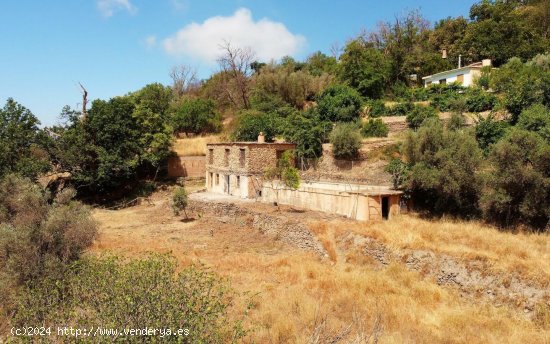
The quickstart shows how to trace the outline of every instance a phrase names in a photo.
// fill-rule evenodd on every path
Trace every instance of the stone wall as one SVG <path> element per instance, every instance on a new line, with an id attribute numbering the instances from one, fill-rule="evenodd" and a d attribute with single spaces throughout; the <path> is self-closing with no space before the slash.
<path id="1" fill-rule="evenodd" d="M 266 168 L 276 165 L 278 153 L 295 148 L 295 144 L 285 143 L 228 143 L 226 144 L 211 144 L 207 145 L 207 157 L 206 166 L 208 171 L 214 171 L 225 172 L 235 174 L 262 174 Z"/>
<path id="2" fill-rule="evenodd" d="M 262 177 L 265 170 L 276 165 L 278 157 L 283 151 L 296 148 L 294 144 L 284 143 L 224 143 L 220 144 L 211 144 L 207 145 L 206 167 L 206 186 L 208 191 L 233 195 L 244 198 L 252 198 L 258 196 L 261 190 L 262 184 Z"/>
<path id="3" fill-rule="evenodd" d="M 206 168 L 206 161 L 205 156 L 173 156 L 168 159 L 168 170 L 167 172 L 169 177 L 181 177 L 198 178 L 202 178 L 205 176 Z"/>
<path id="4" fill-rule="evenodd" d="M 283 215 L 279 216 L 275 215 L 267 214 L 241 207 L 234 203 L 218 202 L 211 202 L 192 200 L 189 205 L 188 211 L 198 213 L 206 213 L 217 216 L 221 222 L 226 222 L 230 221 L 243 226 L 251 226 L 261 232 L 283 242 L 304 250 L 313 252 L 323 257 L 329 257 L 323 246 L 320 242 L 304 223 L 295 220 L 289 219 Z"/>

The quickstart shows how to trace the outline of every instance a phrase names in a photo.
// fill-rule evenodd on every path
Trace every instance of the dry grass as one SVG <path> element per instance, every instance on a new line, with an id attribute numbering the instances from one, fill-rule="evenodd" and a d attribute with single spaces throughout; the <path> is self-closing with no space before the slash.
<path id="1" fill-rule="evenodd" d="M 526 233 L 513 233 L 501 231 L 481 223 L 473 221 L 438 220 L 434 221 L 426 220 L 413 216 L 402 216 L 390 221 L 379 223 L 362 224 L 358 223 L 345 227 L 354 232 L 377 239 L 394 248 L 403 249 L 427 249 L 438 252 L 469 260 L 480 260 L 488 263 L 497 271 L 508 273 L 514 272 L 529 279 L 538 281 L 544 285 L 550 285 L 550 238 L 548 234 Z"/>
<path id="2" fill-rule="evenodd" d="M 190 138 L 176 139 L 174 141 L 172 149 L 175 152 L 180 156 L 197 156 L 206 155 L 206 143 L 212 143 L 221 142 L 221 137 L 217 135 L 211 135 L 209 136 L 202 136 Z"/>
<path id="3" fill-rule="evenodd" d="M 317 224 L 312 224 L 309 228 L 317 237 L 321 243 L 328 254 L 331 261 L 336 262 L 337 258 L 336 246 L 334 236 L 334 230 L 329 230 L 327 225 L 324 223 L 315 223 Z"/>
<path id="4" fill-rule="evenodd" d="M 377 238 L 397 247 L 424 247 L 465 257 L 485 256 L 501 269 L 525 267 L 529 276 L 539 268 L 545 276 L 548 271 L 548 236 L 537 235 L 500 233 L 493 229 L 477 224 L 444 222 L 438 223 L 405 216 L 392 222 L 365 225 L 334 221 L 314 226 L 315 232 L 326 241 L 324 245 L 335 252 L 330 256 L 336 263 L 330 263 L 271 239 L 254 230 L 220 222 L 214 218 L 204 217 L 194 222 L 183 223 L 172 215 L 164 196 L 157 195 L 154 206 L 144 205 L 117 211 L 96 210 L 93 215 L 100 223 L 100 237 L 92 251 L 96 253 L 110 251 L 129 256 L 140 255 L 148 251 L 172 252 L 182 265 L 195 261 L 201 261 L 231 280 L 233 288 L 253 296 L 245 325 L 253 330 L 249 339 L 258 343 L 310 343 L 316 327 L 321 329 L 325 337 L 342 333 L 351 325 L 346 342 L 371 333 L 379 319 L 381 331 L 380 343 L 548 343 L 550 332 L 548 323 L 527 320 L 506 306 L 497 308 L 479 301 L 468 301 L 451 289 L 446 289 L 399 265 L 391 265 L 385 269 L 377 271 L 365 261 L 341 259 L 342 253 L 335 238 L 348 229 Z M 319 327 L 319 319 L 325 318 L 324 327 Z"/>

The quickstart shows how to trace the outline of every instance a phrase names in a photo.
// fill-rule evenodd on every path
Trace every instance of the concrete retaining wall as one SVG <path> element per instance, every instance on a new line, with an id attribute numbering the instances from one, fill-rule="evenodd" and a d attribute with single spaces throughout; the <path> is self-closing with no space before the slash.
<path id="1" fill-rule="evenodd" d="M 387 198 L 388 206 L 388 219 L 400 213 L 400 195 L 396 194 L 392 191 L 381 187 L 371 187 L 364 185 L 355 184 L 323 183 L 318 182 L 314 183 L 303 183 L 299 188 L 295 190 L 282 186 L 276 182 L 272 183 L 268 182 L 263 184 L 262 193 L 262 202 L 276 202 L 283 204 L 291 205 L 300 208 L 321 211 L 344 216 L 353 219 L 365 221 L 374 221 L 383 219 L 382 212 L 382 203 L 384 198 Z"/>

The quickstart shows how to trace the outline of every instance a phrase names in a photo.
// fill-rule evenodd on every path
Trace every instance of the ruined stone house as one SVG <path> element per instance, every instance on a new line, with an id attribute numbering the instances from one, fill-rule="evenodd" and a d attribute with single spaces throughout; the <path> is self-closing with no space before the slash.
<path id="1" fill-rule="evenodd" d="M 260 197 L 262 192 L 264 171 L 270 167 L 274 167 L 281 156 L 285 151 L 295 149 L 296 145 L 291 143 L 269 143 L 263 142 L 263 137 L 261 134 L 258 142 L 241 142 L 219 143 L 207 144 L 206 169 L 206 187 L 208 191 L 236 196 L 243 198 L 251 198 Z"/>
<path id="2" fill-rule="evenodd" d="M 341 182 L 303 182 L 298 189 L 292 189 L 277 181 L 264 181 L 263 175 L 266 170 L 276 165 L 282 154 L 286 151 L 295 149 L 296 145 L 291 143 L 265 143 L 261 134 L 258 142 L 236 142 L 207 144 L 206 169 L 206 191 L 236 196 L 243 198 L 254 198 L 267 203 L 277 203 L 289 205 L 304 209 L 316 210 L 339 215 L 362 221 L 372 221 L 389 219 L 401 212 L 401 198 L 402 192 L 385 187 Z"/>

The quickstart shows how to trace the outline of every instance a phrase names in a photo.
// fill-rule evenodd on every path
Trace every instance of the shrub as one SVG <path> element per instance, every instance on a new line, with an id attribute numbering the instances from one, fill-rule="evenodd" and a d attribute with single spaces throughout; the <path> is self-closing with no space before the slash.
<path id="1" fill-rule="evenodd" d="M 326 90 L 319 95 L 317 109 L 320 119 L 324 121 L 339 122 L 353 122 L 359 118 L 362 104 L 362 99 L 358 92 L 349 86 L 341 85 L 336 85 L 326 89 Z"/>
<path id="2" fill-rule="evenodd" d="M 408 100 L 411 101 L 425 101 L 429 99 L 429 89 L 424 87 L 413 87 L 409 89 L 409 93 Z"/>
<path id="3" fill-rule="evenodd" d="M 461 129 L 462 128 L 466 125 L 466 121 L 464 116 L 462 113 L 458 113 L 454 112 L 456 113 L 452 113 L 448 123 L 447 124 L 447 128 L 452 131 Z"/>
<path id="4" fill-rule="evenodd" d="M 530 131 L 535 132 L 542 136 L 546 141 L 550 143 L 550 109 L 541 104 L 536 104 L 522 111 L 519 117 L 517 125 L 520 128 Z"/>
<path id="5" fill-rule="evenodd" d="M 497 102 L 496 98 L 495 96 L 484 91 L 480 89 L 474 88 L 467 91 L 466 96 L 466 108 L 468 112 L 481 112 L 491 110 L 493 109 Z"/>
<path id="6" fill-rule="evenodd" d="M 504 136 L 509 126 L 508 122 L 496 120 L 493 114 L 491 114 L 485 118 L 478 116 L 477 121 L 475 128 L 475 136 L 479 146 L 484 152 L 487 156 L 492 146 Z"/>
<path id="7" fill-rule="evenodd" d="M 179 186 L 174 189 L 172 196 L 172 208 L 175 215 L 178 216 L 182 210 L 185 214 L 186 219 L 187 218 L 186 207 L 187 209 L 188 203 L 188 196 L 187 192 L 184 187 L 179 187 Z"/>
<path id="8" fill-rule="evenodd" d="M 391 116 L 405 116 L 411 111 L 414 109 L 414 104 L 411 102 L 406 102 L 404 103 L 399 103 L 389 107 L 388 111 L 388 115 Z"/>
<path id="9" fill-rule="evenodd" d="M 38 279 L 48 275 L 57 276 L 64 268 L 68 264 L 78 259 L 84 250 L 91 245 L 97 233 L 96 224 L 93 220 L 87 207 L 71 199 L 75 194 L 74 190 L 62 191 L 55 200 L 49 200 L 39 186 L 25 179 L 11 175 L 0 182 L 0 270 L 3 274 L 4 280 L 0 282 L 8 290 L 1 290 L 0 295 L 6 298 L 13 292 L 15 287 L 27 283 L 32 283 Z"/>
<path id="10" fill-rule="evenodd" d="M 388 110 L 385 106 L 384 102 L 381 100 L 369 100 L 367 103 L 367 112 L 369 117 L 378 117 L 386 115 Z"/>
<path id="11" fill-rule="evenodd" d="M 294 167 L 293 160 L 293 151 L 285 151 L 282 155 L 277 162 L 276 166 L 269 168 L 264 171 L 264 179 L 271 182 L 272 187 L 276 190 L 277 205 L 278 204 L 279 192 L 279 187 L 276 186 L 274 182 L 279 180 L 282 184 L 282 185 L 292 189 L 296 189 L 299 188 L 301 179 L 298 170 Z"/>
<path id="12" fill-rule="evenodd" d="M 330 141 L 332 145 L 333 153 L 334 157 L 338 159 L 355 159 L 359 154 L 359 150 L 361 147 L 361 135 L 356 124 L 352 123 L 345 123 L 343 124 L 336 125 L 330 135 Z"/>
<path id="13" fill-rule="evenodd" d="M 433 97 L 430 103 L 434 107 L 443 112 L 451 110 L 455 107 L 459 106 L 461 101 L 459 95 L 454 93 L 446 93 L 442 94 L 438 94 Z"/>
<path id="14" fill-rule="evenodd" d="M 416 130 L 421 126 L 423 122 L 430 118 L 438 118 L 436 111 L 433 107 L 429 106 L 419 106 L 417 105 L 407 114 L 406 119 L 408 125 L 411 129 Z"/>
<path id="15" fill-rule="evenodd" d="M 158 333 L 154 336 L 135 336 L 134 341 L 159 341 L 193 343 L 235 343 L 241 341 L 245 333 L 239 321 L 229 321 L 228 312 L 232 305 L 232 298 L 236 295 L 227 287 L 227 282 L 202 266 L 190 266 L 177 273 L 174 259 L 166 256 L 154 255 L 143 259 L 126 262 L 116 258 L 88 258 L 75 263 L 64 274 L 62 279 L 45 278 L 31 288 L 25 288 L 20 296 L 14 318 L 14 326 L 23 326 L 27 324 L 38 324 L 49 326 L 77 324 L 83 328 L 100 327 L 118 329 L 138 329 L 151 328 L 176 330 L 180 329 L 188 331 L 183 335 L 168 335 L 162 338 Z M 112 340 L 106 336 L 95 338 L 99 341 Z"/>
<path id="16" fill-rule="evenodd" d="M 385 123 L 380 119 L 370 119 L 363 125 L 361 133 L 365 137 L 387 137 L 388 133 L 389 133 L 389 129 Z"/>

